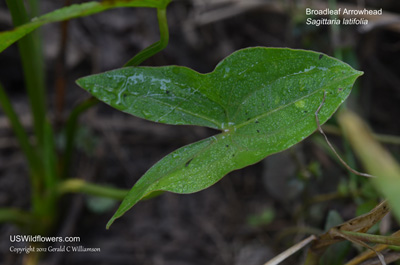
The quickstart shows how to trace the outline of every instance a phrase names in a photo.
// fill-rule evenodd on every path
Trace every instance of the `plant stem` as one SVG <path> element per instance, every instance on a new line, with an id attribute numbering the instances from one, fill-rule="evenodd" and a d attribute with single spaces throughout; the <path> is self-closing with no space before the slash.
<path id="1" fill-rule="evenodd" d="M 166 8 L 160 9 L 161 8 L 157 9 L 157 15 L 160 33 L 160 40 L 141 51 L 125 64 L 124 67 L 131 66 L 138 66 L 144 61 L 162 50 L 167 46 L 169 41 L 169 37 L 168 24 L 166 14 Z"/>
<path id="2" fill-rule="evenodd" d="M 30 15 L 31 17 L 35 17 L 39 15 L 39 7 L 38 0 L 29 0 L 28 2 L 30 11 Z"/>
<path id="3" fill-rule="evenodd" d="M 18 44 L 25 77 L 25 82 L 32 111 L 35 133 L 40 147 L 44 140 L 43 131 L 43 126 L 46 112 L 45 109 L 45 101 L 44 68 L 39 45 L 40 43 L 38 36 L 32 33 L 27 35 L 18 41 Z M 30 18 L 27 13 L 22 0 L 6 0 L 6 1 L 11 13 L 14 25 L 16 27 L 28 22 Z"/>
<path id="4" fill-rule="evenodd" d="M 48 179 L 55 176 L 48 176 L 46 170 L 50 168 L 54 168 L 55 165 L 48 166 L 53 161 L 47 161 L 44 155 L 46 146 L 53 146 L 54 143 L 48 144 L 48 141 L 53 141 L 53 139 L 46 139 L 45 134 L 46 110 L 44 71 L 44 67 L 41 46 L 41 41 L 37 32 L 32 32 L 18 41 L 19 50 L 24 74 L 24 79 L 33 118 L 33 125 L 36 138 L 36 146 L 34 149 L 35 160 L 30 164 L 32 188 L 32 209 L 33 215 L 40 219 L 35 224 L 32 231 L 42 232 L 46 232 L 52 224 L 55 208 L 51 206 L 56 204 L 53 197 L 48 197 L 49 192 L 53 192 L 46 189 L 46 185 L 55 181 Z M 17 27 L 30 21 L 30 17 L 25 8 L 23 0 L 5 0 L 12 16 L 14 26 Z M 38 14 L 38 5 L 37 0 L 31 0 L 31 14 Z"/>
<path id="5" fill-rule="evenodd" d="M 400 238 L 398 237 L 385 236 L 362 233 L 350 231 L 340 231 L 344 234 L 357 239 L 364 242 L 382 244 L 400 246 Z"/>
<path id="6" fill-rule="evenodd" d="M 0 104 L 6 116 L 7 116 L 16 136 L 23 152 L 28 162 L 29 167 L 35 171 L 38 171 L 37 165 L 39 164 L 39 160 L 37 159 L 37 155 L 30 142 L 29 143 L 29 138 L 26 132 L 19 119 L 19 118 L 14 109 L 9 98 L 6 93 L 2 85 L 0 83 Z M 34 181 L 36 180 L 31 180 Z"/>
<path id="7" fill-rule="evenodd" d="M 59 45 L 59 50 L 56 61 L 55 70 L 55 122 L 57 130 L 59 124 L 64 121 L 63 116 L 65 101 L 66 79 L 66 58 L 67 50 L 68 30 L 69 20 L 60 22 L 60 36 L 61 34 Z M 69 6 L 71 1 L 72 0 L 64 0 L 64 6 Z"/>
<path id="8" fill-rule="evenodd" d="M 119 200 L 123 200 L 128 192 L 128 190 L 119 189 L 110 187 L 103 186 L 95 184 L 89 183 L 81 179 L 70 179 L 60 183 L 58 191 L 60 195 L 68 193 L 81 193 L 114 199 Z"/>
<path id="9" fill-rule="evenodd" d="M 56 168 L 57 162 L 57 156 L 55 151 L 53 130 L 50 123 L 46 121 L 45 123 L 44 130 L 45 139 L 43 147 L 43 161 L 45 176 L 45 180 L 44 178 L 45 183 L 46 191 L 50 193 L 50 194 L 54 194 L 54 188 L 57 184 L 58 176 Z"/>

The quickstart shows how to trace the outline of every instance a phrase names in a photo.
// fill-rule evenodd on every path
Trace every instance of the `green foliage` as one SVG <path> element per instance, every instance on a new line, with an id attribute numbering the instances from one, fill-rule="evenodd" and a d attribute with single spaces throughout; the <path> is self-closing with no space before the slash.
<path id="1" fill-rule="evenodd" d="M 88 183 L 80 179 L 66 179 L 70 174 L 70 168 L 78 127 L 78 119 L 83 112 L 95 105 L 98 101 L 92 98 L 82 102 L 72 110 L 63 128 L 54 132 L 52 125 L 46 118 L 46 98 L 45 79 L 40 35 L 32 31 L 48 23 L 58 22 L 102 12 L 113 8 L 124 7 L 144 7 L 157 8 L 160 31 L 160 41 L 141 52 L 130 61 L 131 64 L 136 65 L 165 48 L 168 42 L 168 27 L 166 17 L 166 8 L 171 0 L 105 0 L 100 2 L 96 1 L 73 5 L 59 9 L 38 17 L 31 18 L 38 15 L 38 5 L 37 0 L 30 0 L 28 11 L 23 0 L 5 0 L 11 13 L 15 29 L 0 33 L 0 52 L 17 41 L 22 62 L 28 99 L 29 99 L 33 121 L 35 141 L 31 142 L 27 133 L 13 107 L 4 89 L 0 83 L 0 104 L 4 112 L 9 119 L 29 165 L 32 202 L 31 211 L 24 211 L 16 209 L 0 208 L 0 222 L 12 222 L 21 226 L 24 231 L 30 234 L 46 234 L 52 230 L 59 213 L 58 204 L 59 198 L 67 192 L 80 192 L 103 197 L 103 201 L 98 201 L 94 204 L 104 210 L 108 207 L 106 198 L 121 200 L 126 195 L 127 191 L 99 185 Z M 61 130 L 65 131 L 62 148 L 56 152 L 56 139 Z M 27 263 L 33 264 L 37 262 L 32 261 Z M 24 216 L 24 223 L 20 220 Z"/>
<path id="2" fill-rule="evenodd" d="M 120 69 L 79 79 L 77 83 L 96 97 L 117 109 L 142 118 L 161 123 L 205 126 L 220 130 L 219 134 L 181 148 L 166 156 L 149 170 L 134 186 L 108 224 L 109 225 L 149 193 L 160 190 L 181 193 L 190 193 L 205 189 L 219 180 L 228 173 L 255 163 L 269 155 L 286 149 L 313 133 L 317 127 L 314 114 L 320 105 L 326 92 L 326 101 L 319 114 L 320 122 L 324 123 L 347 97 L 355 80 L 362 73 L 335 59 L 319 53 L 300 50 L 256 47 L 240 50 L 220 62 L 213 72 L 206 74 L 201 74 L 185 67 L 171 66 L 154 68 L 148 67 L 133 67 Z"/>
<path id="3" fill-rule="evenodd" d="M 50 23 L 63 21 L 75 18 L 82 17 L 106 11 L 110 9 L 122 7 L 147 7 L 165 9 L 172 0 L 106 0 L 100 2 L 94 1 L 80 4 L 76 4 L 59 9 L 39 17 L 32 19 L 31 21 L 13 30 L 0 33 L 0 52 L 7 48 L 12 44 L 37 28 L 46 24 Z"/>
<path id="4" fill-rule="evenodd" d="M 103 213 L 113 207 L 115 200 L 124 200 L 107 225 L 108 227 L 139 201 L 166 191 L 181 193 L 192 193 L 209 187 L 230 172 L 255 163 L 269 155 L 284 150 L 301 141 L 316 130 L 315 112 L 320 109 L 318 116 L 321 124 L 327 121 L 348 96 L 357 77 L 362 74 L 343 62 L 320 53 L 300 50 L 258 47 L 240 50 L 223 60 L 212 73 L 201 74 L 185 67 L 171 66 L 154 68 L 150 67 L 128 67 L 79 79 L 77 83 L 96 97 L 117 109 L 148 120 L 167 124 L 204 126 L 219 130 L 219 134 L 181 148 L 173 152 L 154 165 L 129 191 L 88 183 L 80 179 L 67 179 L 76 136 L 78 119 L 80 114 L 98 102 L 93 98 L 83 102 L 72 111 L 65 125 L 65 148 L 58 154 L 55 149 L 55 133 L 50 123 L 46 119 L 46 107 L 43 67 L 38 35 L 31 32 L 46 24 L 86 16 L 119 7 L 147 7 L 156 8 L 160 32 L 160 40 L 137 54 L 124 66 L 137 66 L 151 56 L 165 48 L 169 39 L 166 9 L 171 0 L 110 0 L 88 2 L 69 6 L 32 19 L 28 14 L 37 14 L 37 4 L 33 4 L 30 10 L 26 11 L 22 0 L 7 0 L 16 29 L 0 33 L 0 52 L 18 40 L 25 74 L 28 94 L 31 105 L 36 139 L 35 144 L 31 143 L 2 86 L 0 84 L 0 103 L 9 119 L 28 161 L 31 170 L 32 200 L 32 212 L 4 208 L 0 208 L 0 222 L 9 221 L 28 229 L 26 233 L 43 234 L 50 231 L 59 212 L 57 205 L 60 197 L 69 192 L 79 192 L 91 195 L 86 202 L 93 212 Z M 392 202 L 398 199 L 397 186 L 392 184 L 399 172 L 399 166 L 393 162 L 386 167 L 385 178 L 375 183 Z M 346 246 L 336 245 L 326 252 L 326 257 L 330 264 L 341 264 L 347 250 Z M 255 226 L 268 224 L 274 217 L 274 210 L 268 209 L 258 215 L 249 216 L 248 223 Z M 370 171 L 379 173 L 381 162 L 377 163 L 367 155 L 362 158 L 370 164 Z M 342 184 L 342 194 L 348 192 Z M 395 206 L 395 213 L 399 216 L 399 208 Z M 362 149 L 362 143 L 357 148 Z"/>

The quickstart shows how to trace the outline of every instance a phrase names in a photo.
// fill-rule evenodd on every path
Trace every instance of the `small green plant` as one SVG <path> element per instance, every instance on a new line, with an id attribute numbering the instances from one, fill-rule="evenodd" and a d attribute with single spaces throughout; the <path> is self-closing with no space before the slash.
<path id="1" fill-rule="evenodd" d="M 192 193 L 209 187 L 228 173 L 255 163 L 269 155 L 286 149 L 302 140 L 314 132 L 318 128 L 314 116 L 326 94 L 325 104 L 319 113 L 319 119 L 323 124 L 330 117 L 347 97 L 356 78 L 362 74 L 344 63 L 323 54 L 309 51 L 275 48 L 254 47 L 237 51 L 219 63 L 215 70 L 208 74 L 200 74 L 188 68 L 176 66 L 158 67 L 132 67 L 119 69 L 79 79 L 77 83 L 96 97 L 117 109 L 148 120 L 169 124 L 206 126 L 215 129 L 220 130 L 220 134 L 181 148 L 168 155 L 151 168 L 136 184 L 129 193 L 107 226 L 122 215 L 142 198 L 156 191 L 167 191 L 179 193 Z"/>

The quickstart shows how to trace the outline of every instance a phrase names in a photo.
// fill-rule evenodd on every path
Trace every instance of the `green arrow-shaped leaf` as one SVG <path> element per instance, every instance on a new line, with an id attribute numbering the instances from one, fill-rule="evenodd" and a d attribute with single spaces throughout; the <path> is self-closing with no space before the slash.
<path id="1" fill-rule="evenodd" d="M 150 120 L 163 123 L 207 126 L 221 130 L 219 134 L 181 148 L 168 155 L 152 167 L 134 186 L 108 224 L 108 226 L 149 193 L 160 190 L 181 193 L 190 193 L 205 189 L 219 180 L 228 173 L 257 162 L 269 155 L 286 149 L 313 133 L 317 127 L 314 114 L 321 104 L 326 93 L 325 102 L 319 114 L 320 123 L 324 123 L 347 97 L 356 78 L 362 74 L 341 61 L 316 52 L 288 49 L 256 47 L 240 50 L 220 62 L 213 72 L 206 74 L 201 74 L 185 67 L 174 66 L 160 67 L 136 67 L 120 69 L 79 79 L 77 83 L 96 97 L 119 110 Z"/>

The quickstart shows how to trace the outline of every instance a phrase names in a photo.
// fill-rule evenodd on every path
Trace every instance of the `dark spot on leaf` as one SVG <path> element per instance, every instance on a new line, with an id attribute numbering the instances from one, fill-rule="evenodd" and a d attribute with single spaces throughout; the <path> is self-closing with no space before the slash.
<path id="1" fill-rule="evenodd" d="M 232 154 L 232 157 L 236 156 L 234 155 L 236 154 Z"/>
<path id="2" fill-rule="evenodd" d="M 226 145 L 227 149 L 229 146 L 230 145 Z"/>
<path id="3" fill-rule="evenodd" d="M 258 130 L 257 130 L 256 129 L 257 133 L 261 132 Z"/>
<path id="4" fill-rule="evenodd" d="M 308 113 L 308 111 L 306 110 L 304 110 L 303 113 Z"/>
<path id="5" fill-rule="evenodd" d="M 191 163 L 193 159 L 191 159 L 185 163 L 185 167 L 186 167 Z"/>
<path id="6" fill-rule="evenodd" d="M 254 122 L 257 124 L 260 122 L 257 120 Z"/>
<path id="7" fill-rule="evenodd" d="M 166 90 L 166 94 L 169 94 L 171 92 L 168 90 Z"/>
<path id="8" fill-rule="evenodd" d="M 247 118 L 247 121 L 251 119 L 249 118 Z"/>
<path id="9" fill-rule="evenodd" d="M 323 54 L 320 54 L 319 56 L 319 60 L 321 60 L 323 58 Z"/>
<path id="10" fill-rule="evenodd" d="M 344 89 L 340 87 L 339 86 L 338 90 L 341 91 Z"/>

